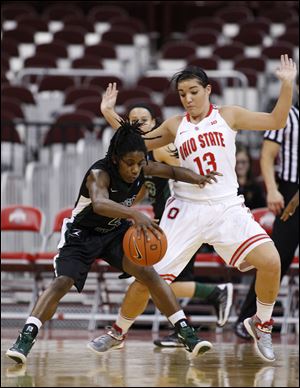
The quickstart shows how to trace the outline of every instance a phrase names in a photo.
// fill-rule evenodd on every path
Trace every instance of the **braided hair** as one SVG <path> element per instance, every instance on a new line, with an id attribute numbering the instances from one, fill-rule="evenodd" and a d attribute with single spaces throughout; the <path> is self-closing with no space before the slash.
<path id="1" fill-rule="evenodd" d="M 140 129 L 142 124 L 138 121 L 130 122 L 128 118 L 119 120 L 120 126 L 112 138 L 105 158 L 107 163 L 111 166 L 114 158 L 118 161 L 125 155 L 130 152 L 140 151 L 144 153 L 146 161 L 147 159 L 147 149 L 145 143 L 145 139 L 141 136 L 146 133 Z M 150 139 L 154 139 L 159 137 L 148 138 Z"/>

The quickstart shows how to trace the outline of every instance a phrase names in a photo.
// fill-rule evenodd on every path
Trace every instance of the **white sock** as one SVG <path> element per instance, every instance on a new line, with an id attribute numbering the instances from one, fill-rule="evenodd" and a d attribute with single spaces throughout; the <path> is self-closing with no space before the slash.
<path id="1" fill-rule="evenodd" d="M 35 324 L 33 325 L 37 326 L 38 329 L 40 329 L 42 325 L 42 323 L 38 318 L 31 316 L 29 317 L 27 318 L 29 319 L 27 319 L 25 324 Z"/>
<path id="2" fill-rule="evenodd" d="M 261 322 L 262 323 L 270 321 L 275 303 L 275 302 L 270 304 L 262 302 L 257 299 L 256 300 L 257 309 L 256 316 L 259 318 Z"/>
<path id="3" fill-rule="evenodd" d="M 184 314 L 183 310 L 180 310 L 168 317 L 168 319 L 171 323 L 174 327 L 175 325 L 175 323 L 182 319 L 187 319 L 185 313 Z"/>
<path id="4" fill-rule="evenodd" d="M 120 312 L 118 315 L 118 317 L 115 323 L 118 327 L 122 329 L 122 334 L 126 334 L 127 333 L 129 329 L 135 321 L 135 319 L 132 319 L 125 317 L 122 316 Z"/>

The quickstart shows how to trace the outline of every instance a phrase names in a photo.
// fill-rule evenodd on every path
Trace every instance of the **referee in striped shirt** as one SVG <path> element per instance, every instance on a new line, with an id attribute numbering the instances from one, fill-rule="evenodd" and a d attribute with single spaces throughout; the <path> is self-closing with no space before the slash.
<path id="1" fill-rule="evenodd" d="M 296 249 L 299 243 L 299 207 L 291 205 L 299 195 L 298 189 L 299 179 L 298 161 L 299 147 L 299 101 L 296 105 L 292 106 L 290 110 L 286 126 L 278 131 L 271 131 L 267 130 L 264 135 L 261 157 L 261 169 L 267 192 L 267 206 L 276 216 L 273 226 L 272 237 L 281 259 L 281 280 L 287 272 L 293 260 Z M 243 325 L 243 320 L 248 317 L 254 315 L 256 310 L 256 296 L 254 288 L 255 278 L 251 286 L 245 301 L 241 307 L 241 311 L 235 326 L 235 334 L 245 339 L 251 338 Z M 299 99 L 299 74 L 297 77 L 297 90 Z"/>

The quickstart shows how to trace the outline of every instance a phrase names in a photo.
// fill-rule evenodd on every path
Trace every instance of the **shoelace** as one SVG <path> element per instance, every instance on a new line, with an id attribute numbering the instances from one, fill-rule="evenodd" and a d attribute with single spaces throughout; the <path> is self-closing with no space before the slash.
<path id="1" fill-rule="evenodd" d="M 263 323 L 264 324 L 262 324 L 258 322 L 254 324 L 261 333 L 260 340 L 264 346 L 268 348 L 272 348 L 272 344 L 271 329 L 272 328 L 274 321 L 272 318 L 271 320 Z M 260 330 L 261 328 L 263 329 L 265 328 L 269 330 L 268 332 L 263 331 L 265 330 Z M 270 327 L 271 325 L 271 328 Z"/>

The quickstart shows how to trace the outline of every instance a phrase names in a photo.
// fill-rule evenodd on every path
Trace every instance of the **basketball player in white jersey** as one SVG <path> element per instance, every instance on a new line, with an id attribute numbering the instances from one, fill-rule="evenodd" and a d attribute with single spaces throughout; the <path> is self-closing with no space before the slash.
<path id="1" fill-rule="evenodd" d="M 257 353 L 265 361 L 272 362 L 276 359 L 273 351 L 271 334 L 273 325 L 272 312 L 279 289 L 280 271 L 280 258 L 272 240 L 253 218 L 249 209 L 245 207 L 243 197 L 237 195 L 238 184 L 235 169 L 235 141 L 237 130 L 276 130 L 284 127 L 292 103 L 293 85 L 296 74 L 296 63 L 286 55 L 282 55 L 276 75 L 281 82 L 281 87 L 278 100 L 271 113 L 253 112 L 238 106 L 227 106 L 217 107 L 212 105 L 209 99 L 211 88 L 206 73 L 200 68 L 188 68 L 176 74 L 173 78 L 186 114 L 172 117 L 163 122 L 158 128 L 151 133 L 151 137 L 160 136 L 160 138 L 146 141 L 148 150 L 158 148 L 173 142 L 178 150 L 181 165 L 203 175 L 216 170 L 223 174 L 216 184 L 200 189 L 193 185 L 175 186 L 174 195 L 167 203 L 160 225 L 167 235 L 168 241 L 168 249 L 163 259 L 154 266 L 157 272 L 170 284 L 184 268 L 196 250 L 204 243 L 209 243 L 228 265 L 235 267 L 241 271 L 246 271 L 252 268 L 257 268 L 256 282 L 257 310 L 255 316 L 245 319 L 244 324 L 247 330 L 254 340 Z M 148 302 L 149 293 L 146 287 L 136 281 L 128 289 L 121 308 L 123 319 L 119 319 L 119 325 L 129 328 L 136 317 L 143 312 Z M 124 340 L 124 335 L 120 334 L 111 345 L 111 348 L 119 347 Z M 120 117 L 112 110 L 108 120 L 111 125 Z M 117 91 L 115 85 L 111 90 L 111 99 L 116 98 Z M 99 346 L 99 352 L 107 351 L 109 347 L 103 349 Z"/>

